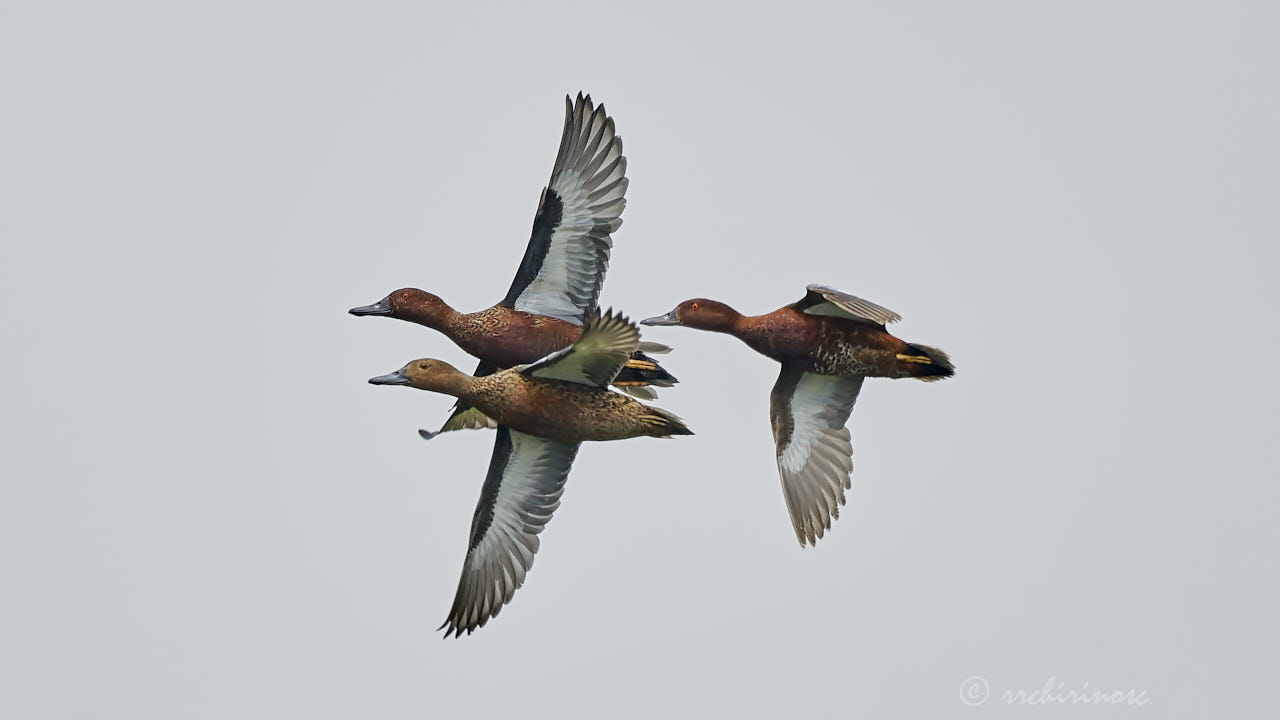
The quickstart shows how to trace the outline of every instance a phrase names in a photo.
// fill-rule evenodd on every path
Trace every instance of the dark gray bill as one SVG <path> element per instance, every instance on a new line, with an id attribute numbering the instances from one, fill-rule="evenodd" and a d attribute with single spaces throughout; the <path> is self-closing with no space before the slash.
<path id="1" fill-rule="evenodd" d="M 349 311 L 350 314 L 358 316 L 375 315 L 386 315 L 392 312 L 389 301 L 391 296 L 387 297 L 374 304 L 352 308 Z"/>
<path id="2" fill-rule="evenodd" d="M 372 378 L 367 381 L 371 384 L 380 385 L 406 385 L 410 383 L 403 368 L 392 373 Z"/>
<path id="3" fill-rule="evenodd" d="M 677 316 L 676 309 L 664 315 L 649 318 L 642 320 L 640 324 L 648 326 L 681 325 Z"/>

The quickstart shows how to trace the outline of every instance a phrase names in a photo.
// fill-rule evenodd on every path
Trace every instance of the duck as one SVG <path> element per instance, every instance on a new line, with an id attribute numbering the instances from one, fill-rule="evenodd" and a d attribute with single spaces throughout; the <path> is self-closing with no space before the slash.
<path id="1" fill-rule="evenodd" d="M 433 293 L 410 287 L 397 289 L 376 303 L 349 309 L 351 315 L 387 317 L 419 324 L 444 334 L 464 351 L 480 360 L 472 375 L 485 376 L 499 370 L 533 362 L 578 340 L 585 314 L 597 305 L 612 249 L 612 235 L 620 227 L 628 182 L 621 138 L 603 104 L 594 105 L 590 96 L 579 93 L 575 101 L 565 96 L 565 119 L 559 148 L 550 179 L 542 191 L 528 244 L 514 279 L 503 300 L 478 312 L 459 312 Z M 650 400 L 657 398 L 651 387 L 670 387 L 679 381 L 650 356 L 671 351 L 669 346 L 643 341 L 614 380 L 614 385 L 631 395 Z M 419 430 L 427 440 L 449 430 L 494 427 L 498 424 L 461 400 L 438 431 Z"/>
<path id="2" fill-rule="evenodd" d="M 524 583 L 540 545 L 539 536 L 559 504 L 569 471 L 582 442 L 619 440 L 645 436 L 663 438 L 694 434 L 678 416 L 611 389 L 610 384 L 638 348 L 639 330 L 635 323 L 611 311 L 587 313 L 581 334 L 573 344 L 534 362 L 481 376 L 468 375 L 442 360 L 427 358 L 411 361 L 395 372 L 369 379 L 370 384 L 408 387 L 450 395 L 467 402 L 497 423 L 493 452 L 474 516 L 461 576 L 448 617 L 440 627 L 446 637 L 471 633 L 495 617 Z"/>
<path id="3" fill-rule="evenodd" d="M 684 301 L 667 314 L 640 321 L 645 326 L 681 326 L 733 335 L 758 352 L 782 365 L 770 396 L 770 418 L 784 500 L 800 546 L 815 545 L 839 516 L 839 507 L 845 504 L 845 491 L 851 487 L 852 443 L 846 425 L 866 377 L 911 378 L 931 383 L 954 375 L 954 366 L 946 352 L 935 347 L 905 342 L 889 333 L 885 325 L 902 320 L 900 315 L 879 305 L 823 285 L 808 285 L 801 300 L 764 315 L 745 316 L 726 304 L 703 297 Z"/>

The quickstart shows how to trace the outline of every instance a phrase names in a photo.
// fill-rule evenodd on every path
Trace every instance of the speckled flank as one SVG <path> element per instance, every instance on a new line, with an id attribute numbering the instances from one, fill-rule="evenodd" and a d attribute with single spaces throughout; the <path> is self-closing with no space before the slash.
<path id="1" fill-rule="evenodd" d="M 425 358 L 409 362 L 399 373 L 411 387 L 451 395 L 472 406 L 498 423 L 522 432 L 570 444 L 586 441 L 602 441 L 644 436 L 664 437 L 692 433 L 678 418 L 664 410 L 648 406 L 618 392 L 592 385 L 528 375 L 514 368 L 479 377 L 473 377 L 440 360 Z"/>
<path id="2" fill-rule="evenodd" d="M 806 314 L 790 308 L 783 308 L 769 314 L 743 318 L 736 324 L 734 334 L 762 354 L 797 368 L 826 375 L 862 375 L 872 377 L 902 378 L 914 375 L 910 364 L 899 360 L 897 356 L 909 347 L 905 342 L 888 333 L 882 326 L 836 317 Z"/>
<path id="3" fill-rule="evenodd" d="M 473 380 L 463 396 L 487 415 L 514 429 L 567 443 L 614 440 L 644 436 L 664 437 L 676 434 L 690 434 L 686 427 L 667 412 L 648 406 L 619 393 L 564 381 L 526 377 L 513 369 Z"/>
<path id="4" fill-rule="evenodd" d="M 579 326 L 551 317 L 531 314 L 499 306 L 495 306 L 479 312 L 458 315 L 441 330 L 465 351 L 477 357 L 484 358 L 502 368 L 529 363 L 573 343 L 581 333 Z"/>

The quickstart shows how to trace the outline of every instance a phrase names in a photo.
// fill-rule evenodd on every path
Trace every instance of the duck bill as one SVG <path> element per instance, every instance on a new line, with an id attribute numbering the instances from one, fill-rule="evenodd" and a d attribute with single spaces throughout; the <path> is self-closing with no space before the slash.
<path id="1" fill-rule="evenodd" d="M 367 382 L 376 385 L 408 385 L 410 381 L 407 377 L 403 368 L 392 373 L 372 378 Z"/>
<path id="2" fill-rule="evenodd" d="M 374 304 L 351 308 L 348 313 L 356 316 L 379 315 L 387 315 L 391 314 L 392 310 L 390 306 L 390 295 Z"/>
<path id="3" fill-rule="evenodd" d="M 676 309 L 672 311 L 664 315 L 648 318 L 641 321 L 640 324 L 647 326 L 665 326 L 682 325 L 677 316 Z"/>

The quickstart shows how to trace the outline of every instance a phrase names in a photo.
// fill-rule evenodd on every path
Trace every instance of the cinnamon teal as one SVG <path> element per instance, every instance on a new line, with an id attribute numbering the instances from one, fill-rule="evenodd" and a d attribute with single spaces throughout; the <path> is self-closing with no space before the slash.
<path id="1" fill-rule="evenodd" d="M 637 326 L 620 316 L 591 312 L 576 343 L 533 363 L 474 378 L 435 358 L 415 360 L 393 373 L 373 378 L 368 382 L 380 385 L 402 385 L 456 396 L 499 423 L 489 469 L 472 523 L 470 541 L 454 603 L 444 624 L 445 636 L 470 633 L 497 615 L 524 581 L 539 547 L 539 535 L 558 505 L 568 473 L 581 442 L 616 440 L 642 436 L 663 437 L 693 434 L 677 416 L 609 389 L 610 383 L 636 350 L 640 336 Z"/>
<path id="2" fill-rule="evenodd" d="M 544 187 L 523 259 L 506 296 L 494 306 L 471 314 L 457 311 L 433 293 L 413 288 L 400 288 L 374 304 L 350 309 L 352 315 L 389 317 L 413 322 L 443 333 L 465 351 L 481 360 L 473 373 L 478 376 L 537 360 L 578 340 L 585 312 L 596 307 L 612 249 L 611 235 L 619 228 L 628 184 L 621 140 L 603 105 L 594 106 L 590 97 L 580 94 L 573 103 L 566 96 L 566 115 L 559 149 L 548 186 Z M 670 386 L 678 381 L 647 355 L 665 352 L 671 348 L 657 343 L 641 343 L 613 382 L 615 386 L 637 397 L 652 399 L 657 395 L 649 386 Z M 494 426 L 494 422 L 461 400 L 439 432 L 420 431 L 427 439 L 443 431 Z"/>
<path id="3" fill-rule="evenodd" d="M 761 316 L 744 316 L 724 303 L 701 298 L 685 301 L 666 315 L 642 320 L 643 325 L 678 325 L 734 335 L 758 352 L 781 363 L 781 371 L 770 396 L 770 415 L 784 497 L 799 543 L 816 544 L 844 504 L 852 470 L 852 446 L 846 424 L 866 377 L 906 378 L 933 381 L 952 376 L 955 370 L 947 355 L 937 348 L 905 342 L 887 332 L 885 325 L 902 319 L 897 313 L 870 302 L 825 286 L 810 285 L 802 300 Z"/>

